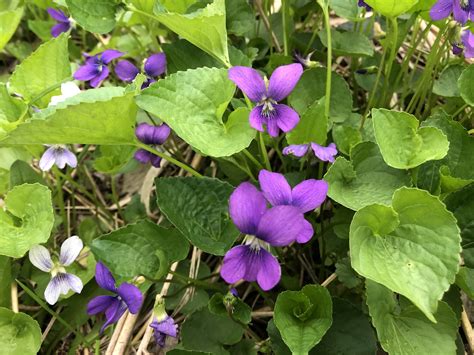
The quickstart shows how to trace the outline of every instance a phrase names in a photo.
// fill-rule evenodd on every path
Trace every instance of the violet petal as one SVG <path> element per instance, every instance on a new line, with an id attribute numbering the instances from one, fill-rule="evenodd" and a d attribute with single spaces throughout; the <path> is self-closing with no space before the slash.
<path id="1" fill-rule="evenodd" d="M 135 78 L 139 73 L 139 69 L 133 64 L 130 61 L 126 60 L 120 60 L 115 66 L 115 72 L 116 74 L 121 80 L 129 82 L 129 81 L 133 81 Z"/>
<path id="2" fill-rule="evenodd" d="M 454 0 L 452 1 L 453 15 L 454 19 L 461 24 L 464 25 L 466 24 L 469 18 L 469 14 L 470 14 L 468 10 L 464 10 L 461 6 L 460 0 Z"/>
<path id="3" fill-rule="evenodd" d="M 42 171 L 46 171 L 50 170 L 56 161 L 56 149 L 53 145 L 44 152 L 39 162 L 39 166 Z"/>
<path id="4" fill-rule="evenodd" d="M 64 266 L 68 266 L 73 263 L 80 253 L 83 248 L 83 243 L 81 239 L 77 236 L 71 236 L 65 240 L 61 246 L 60 254 L 59 259 L 60 263 Z"/>
<path id="5" fill-rule="evenodd" d="M 314 234 L 314 230 L 310 222 L 309 223 L 306 219 L 302 222 L 302 227 L 300 232 L 297 237 L 296 240 L 297 243 L 303 244 L 307 242 L 312 238 Z"/>
<path id="6" fill-rule="evenodd" d="M 126 54 L 117 50 L 109 49 L 101 53 L 100 57 L 102 62 L 105 64 L 109 64 L 112 60 L 116 59 Z"/>
<path id="7" fill-rule="evenodd" d="M 268 134 L 272 137 L 278 137 L 280 132 L 280 128 L 279 128 L 277 120 L 273 117 L 269 117 L 267 120 L 267 128 Z"/>
<path id="8" fill-rule="evenodd" d="M 290 131 L 296 127 L 300 120 L 300 118 L 297 112 L 289 106 L 281 104 L 274 105 L 275 112 L 272 119 L 275 120 L 279 128 L 285 133 Z"/>
<path id="9" fill-rule="evenodd" d="M 102 66 L 102 70 L 99 75 L 98 75 L 90 80 L 90 83 L 91 87 L 95 88 L 101 85 L 102 82 L 107 78 L 109 74 L 109 70 L 106 66 Z"/>
<path id="10" fill-rule="evenodd" d="M 269 81 L 268 92 L 268 96 L 272 99 L 276 101 L 280 101 L 287 97 L 292 91 L 298 82 L 300 78 L 303 73 L 303 66 L 297 62 L 292 64 L 284 65 L 279 67 L 275 69 L 271 76 Z"/>
<path id="11" fill-rule="evenodd" d="M 98 285 L 102 288 L 109 291 L 117 293 L 117 290 L 115 286 L 115 280 L 112 274 L 108 268 L 101 262 L 99 261 L 96 265 L 95 279 Z"/>
<path id="12" fill-rule="evenodd" d="M 88 81 L 92 79 L 100 74 L 100 71 L 99 66 L 95 65 L 90 62 L 85 64 L 83 64 L 85 65 L 79 67 L 73 75 L 74 79 L 82 81 Z"/>
<path id="13" fill-rule="evenodd" d="M 102 333 L 109 325 L 117 322 L 125 312 L 127 308 L 125 303 L 115 298 L 114 302 L 106 309 L 105 313 L 106 321 L 101 328 L 100 332 Z"/>
<path id="14" fill-rule="evenodd" d="M 151 77 L 157 77 L 163 74 L 166 70 L 167 62 L 165 53 L 156 53 L 147 58 L 144 65 L 144 70 L 147 75 Z"/>
<path id="15" fill-rule="evenodd" d="M 223 264 L 220 271 L 221 276 L 227 283 L 232 284 L 244 278 L 246 271 L 247 266 L 246 263 L 246 257 L 249 247 L 245 245 L 241 245 L 232 248 L 226 253 L 223 260 Z"/>
<path id="16" fill-rule="evenodd" d="M 284 156 L 285 155 L 293 155 L 297 157 L 303 157 L 307 152 L 309 148 L 309 144 L 303 144 L 299 145 L 290 145 L 284 148 L 282 152 Z"/>
<path id="17" fill-rule="evenodd" d="M 287 205 L 291 205 L 292 201 L 290 200 L 292 199 L 291 188 L 286 179 L 282 174 L 278 173 L 271 172 L 266 170 L 260 170 L 258 178 L 262 191 L 265 197 L 270 203 L 272 206 Z"/>
<path id="18" fill-rule="evenodd" d="M 329 144 L 327 147 L 321 146 L 315 143 L 311 143 L 311 147 L 316 157 L 320 159 L 321 161 L 325 161 L 333 163 L 338 152 L 337 151 L 336 145 L 333 143 Z"/>
<path id="19" fill-rule="evenodd" d="M 449 17 L 453 10 L 453 0 L 438 0 L 432 7 L 430 10 L 430 16 L 432 20 L 436 21 L 444 19 L 448 17 Z"/>
<path id="20" fill-rule="evenodd" d="M 302 182 L 295 186 L 292 191 L 292 205 L 299 208 L 302 213 L 305 213 L 314 210 L 322 204 L 326 198 L 328 189 L 328 185 L 326 181 L 322 180 L 309 179 Z"/>
<path id="21" fill-rule="evenodd" d="M 109 306 L 117 300 L 114 296 L 101 295 L 93 298 L 88 302 L 87 308 L 87 312 L 89 315 L 93 315 L 104 312 Z"/>
<path id="22" fill-rule="evenodd" d="M 134 314 L 138 313 L 141 307 L 143 300 L 143 296 L 140 290 L 134 285 L 127 283 L 123 283 L 118 287 L 117 292 L 122 299 L 126 304 L 130 312 L 130 313 Z"/>
<path id="23" fill-rule="evenodd" d="M 251 183 L 245 182 L 239 185 L 230 196 L 229 203 L 229 213 L 234 223 L 241 232 L 246 234 L 255 235 L 261 216 L 266 212 L 266 202 L 262 193 L 254 186 Z"/>
<path id="24" fill-rule="evenodd" d="M 269 290 L 276 286 L 280 280 L 281 276 L 281 268 L 276 258 L 269 252 L 262 248 L 259 252 L 259 257 L 258 261 L 259 265 L 255 268 L 258 270 L 257 275 L 257 282 L 260 287 L 265 291 Z"/>
<path id="25" fill-rule="evenodd" d="M 53 37 L 55 38 L 59 36 L 62 33 L 69 31 L 70 27 L 70 26 L 69 22 L 66 23 L 62 22 L 61 22 L 56 24 L 52 27 L 50 32 Z"/>
<path id="26" fill-rule="evenodd" d="M 153 158 L 153 154 L 143 149 L 139 149 L 135 152 L 134 156 L 135 160 L 136 160 L 143 164 L 148 164 L 151 160 Z"/>
<path id="27" fill-rule="evenodd" d="M 69 23 L 69 19 L 65 14 L 64 12 L 58 9 L 50 8 L 48 8 L 47 11 L 50 16 L 55 20 L 59 22 L 68 23 Z"/>
<path id="28" fill-rule="evenodd" d="M 266 90 L 265 83 L 263 79 L 258 72 L 254 69 L 249 67 L 240 66 L 236 66 L 228 69 L 228 76 L 251 101 L 256 102 L 260 102 L 266 95 Z"/>
<path id="29" fill-rule="evenodd" d="M 263 132 L 264 132 L 264 130 L 263 125 L 267 123 L 267 119 L 266 117 L 262 115 L 262 107 L 263 106 L 259 105 L 254 107 L 251 111 L 249 116 L 249 120 L 250 126 L 258 131 Z"/>
<path id="30" fill-rule="evenodd" d="M 31 263 L 37 268 L 42 271 L 46 272 L 50 272 L 53 266 L 53 264 L 50 253 L 47 248 L 41 245 L 35 245 L 30 248 L 28 256 Z"/>

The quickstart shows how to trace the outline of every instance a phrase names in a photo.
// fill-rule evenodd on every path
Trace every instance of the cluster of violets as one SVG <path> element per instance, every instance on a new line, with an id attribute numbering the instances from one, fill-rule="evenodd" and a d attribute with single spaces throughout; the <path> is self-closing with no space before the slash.
<path id="1" fill-rule="evenodd" d="M 466 25 L 469 20 L 474 20 L 474 0 L 438 0 L 433 6 L 430 11 L 430 16 L 434 21 L 443 20 L 453 15 L 454 20 L 463 26 Z M 464 57 L 469 58 L 474 58 L 474 35 L 468 27 L 462 30 L 463 31 L 458 40 L 454 41 L 452 50 L 454 55 L 461 55 L 464 51 Z"/>
<path id="2" fill-rule="evenodd" d="M 75 275 L 66 271 L 67 267 L 71 266 L 80 254 L 83 248 L 83 243 L 78 236 L 71 236 L 64 241 L 61 247 L 58 260 L 54 260 L 47 248 L 41 245 L 34 245 L 29 252 L 29 258 L 32 264 L 42 271 L 50 273 L 51 278 L 43 294 L 47 302 L 52 305 L 57 304 L 60 294 L 65 295 L 69 292 L 81 293 L 83 286 L 81 279 Z M 136 314 L 140 311 L 143 301 L 143 296 L 140 290 L 136 285 L 124 282 L 117 287 L 115 279 L 110 271 L 100 260 L 96 265 L 95 280 L 100 287 L 110 294 L 93 297 L 87 305 L 87 311 L 89 315 L 105 314 L 105 321 L 101 329 L 101 333 L 110 325 L 117 322 L 127 310 L 132 314 Z M 164 306 L 155 308 L 153 321 L 150 325 L 154 330 L 154 334 L 157 344 L 164 348 L 166 336 L 177 337 L 177 326 L 172 318 L 167 315 Z"/>

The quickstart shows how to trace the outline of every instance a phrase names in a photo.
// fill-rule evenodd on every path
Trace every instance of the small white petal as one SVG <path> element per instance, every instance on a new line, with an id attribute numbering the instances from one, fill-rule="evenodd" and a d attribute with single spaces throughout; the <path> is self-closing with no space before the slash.
<path id="1" fill-rule="evenodd" d="M 77 236 L 71 236 L 62 243 L 59 260 L 63 266 L 68 266 L 73 263 L 80 253 L 83 248 L 83 243 L 81 239 Z"/>
<path id="2" fill-rule="evenodd" d="M 58 301 L 59 296 L 61 292 L 61 284 L 60 280 L 61 280 L 60 274 L 58 274 L 58 275 L 52 278 L 45 289 L 44 296 L 48 304 L 53 305 Z"/>
<path id="3" fill-rule="evenodd" d="M 43 246 L 39 245 L 34 245 L 29 252 L 29 259 L 32 264 L 39 269 L 44 272 L 48 272 L 52 269 L 53 265 L 49 251 Z"/>
<path id="4" fill-rule="evenodd" d="M 50 170 L 56 161 L 56 150 L 54 146 L 51 146 L 44 152 L 39 162 L 39 166 L 42 171 L 46 171 Z"/>
<path id="5" fill-rule="evenodd" d="M 81 293 L 83 286 L 82 280 L 78 277 L 76 275 L 70 274 L 66 274 L 66 276 L 69 288 L 70 289 L 77 293 Z"/>

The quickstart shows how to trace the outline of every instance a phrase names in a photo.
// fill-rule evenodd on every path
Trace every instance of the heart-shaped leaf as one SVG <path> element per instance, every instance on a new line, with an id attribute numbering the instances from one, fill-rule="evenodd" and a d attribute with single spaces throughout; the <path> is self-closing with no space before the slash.
<path id="1" fill-rule="evenodd" d="M 401 187 L 411 185 L 409 175 L 405 172 L 387 166 L 382 157 L 376 144 L 371 142 L 362 142 L 351 149 L 351 160 L 349 161 L 342 157 L 338 157 L 335 162 L 330 168 L 324 177 L 329 184 L 328 196 L 339 203 L 353 210 L 357 210 L 373 203 L 389 204 L 392 198 L 394 191 Z"/>
<path id="2" fill-rule="evenodd" d="M 395 294 L 385 287 L 367 279 L 366 287 L 367 295 L 367 303 L 372 320 L 377 332 L 382 348 L 390 354 L 410 355 L 429 354 L 456 354 L 456 340 L 458 325 L 458 321 L 454 312 L 445 302 L 439 302 L 438 310 L 434 317 L 435 323 L 430 322 L 419 310 L 404 299 L 399 304 L 396 300 Z"/>
<path id="3" fill-rule="evenodd" d="M 434 321 L 439 301 L 445 292 L 454 281 L 459 268 L 461 245 L 460 232 L 454 217 L 439 199 L 422 190 L 411 188 L 401 188 L 393 194 L 392 206 L 376 204 L 365 207 L 356 213 L 350 227 L 350 251 L 352 266 L 362 276 L 382 284 L 391 290 L 403 295 L 413 302 L 430 320 Z"/>
<path id="4" fill-rule="evenodd" d="M 0 327 L 1 331 L 0 336 L 0 349 L 2 349 L 2 354 L 10 355 L 31 354 L 37 354 L 41 346 L 41 329 L 36 320 L 24 313 L 16 313 L 6 308 L 0 307 Z"/>
<path id="5" fill-rule="evenodd" d="M 372 7 L 373 7 L 374 11 L 378 12 L 385 16 L 390 17 L 396 17 L 401 14 L 406 12 L 418 3 L 419 0 L 365 0 L 366 3 Z"/>
<path id="6" fill-rule="evenodd" d="M 423 127 L 419 128 L 419 122 L 414 116 L 404 112 L 400 112 L 383 109 L 373 109 L 372 116 L 376 141 L 380 148 L 383 158 L 388 165 L 399 169 L 408 169 L 416 167 L 429 160 L 439 160 L 445 157 L 449 148 L 449 143 L 444 133 L 440 130 L 434 127 Z"/>
<path id="7" fill-rule="evenodd" d="M 6 210 L 0 209 L 0 246 L 1 244 L 0 254 L 16 258 L 23 257 L 28 250 L 34 245 L 44 243 L 48 240 L 53 226 L 54 218 L 50 190 L 45 186 L 36 183 L 16 186 L 8 193 L 5 199 Z"/>
<path id="8" fill-rule="evenodd" d="M 103 34 L 111 31 L 114 27 L 116 22 L 115 17 L 116 11 L 118 6 L 118 2 L 114 0 L 65 0 L 69 10 L 72 16 L 82 27 L 88 31 Z"/>
<path id="9" fill-rule="evenodd" d="M 229 156 L 236 153 L 249 146 L 255 135 L 256 131 L 250 127 L 248 120 L 249 112 L 245 107 L 232 112 L 225 124 L 222 120 L 222 116 L 234 94 L 235 86 L 227 77 L 227 70 L 214 68 L 200 68 L 176 73 L 152 85 L 136 98 L 138 105 L 145 110 L 157 116 L 169 125 L 177 135 L 202 153 L 216 157 Z"/>

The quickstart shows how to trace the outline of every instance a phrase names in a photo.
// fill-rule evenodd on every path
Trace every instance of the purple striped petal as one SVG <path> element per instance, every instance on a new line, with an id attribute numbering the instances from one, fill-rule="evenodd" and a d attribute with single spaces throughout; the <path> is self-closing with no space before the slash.
<path id="1" fill-rule="evenodd" d="M 453 0 L 438 0 L 432 7 L 430 10 L 430 16 L 432 20 L 436 21 L 444 19 L 448 17 L 449 17 L 453 10 Z"/>
<path id="2" fill-rule="evenodd" d="M 101 328 L 100 333 L 102 333 L 109 325 L 117 322 L 122 316 L 125 312 L 127 308 L 125 303 L 115 298 L 115 301 L 106 309 L 105 313 L 106 321 Z"/>
<path id="3" fill-rule="evenodd" d="M 302 213 L 305 213 L 314 210 L 322 204 L 326 198 L 328 189 L 328 185 L 326 181 L 322 180 L 309 179 L 302 182 L 294 187 L 292 191 L 292 205 L 299 208 Z"/>
<path id="4" fill-rule="evenodd" d="M 58 37 L 61 33 L 68 32 L 71 27 L 69 23 L 70 22 L 64 23 L 65 22 L 60 22 L 52 27 L 51 30 L 51 34 L 54 38 Z"/>
<path id="5" fill-rule="evenodd" d="M 257 282 L 262 289 L 262 290 L 267 291 L 271 289 L 277 285 L 280 280 L 281 276 L 281 268 L 276 258 L 270 253 L 264 249 L 261 249 L 259 253 L 259 258 L 255 262 L 255 266 L 258 271 L 257 274 Z"/>
<path id="6" fill-rule="evenodd" d="M 39 245 L 35 245 L 30 248 L 29 253 L 29 259 L 32 264 L 40 270 L 45 272 L 49 272 L 52 268 L 53 264 L 50 253 L 44 246 Z"/>
<path id="7" fill-rule="evenodd" d="M 56 150 L 54 146 L 51 146 L 44 152 L 39 162 L 39 166 L 42 171 L 46 171 L 50 170 L 56 161 Z"/>
<path id="8" fill-rule="evenodd" d="M 297 112 L 288 106 L 281 104 L 275 104 L 274 107 L 275 111 L 272 118 L 269 120 L 275 120 L 279 128 L 285 133 L 290 131 L 296 127 L 299 122 L 300 118 Z"/>
<path id="9" fill-rule="evenodd" d="M 300 145 L 290 145 L 284 148 L 282 152 L 285 155 L 293 155 L 297 157 L 303 157 L 307 152 L 309 148 L 309 144 L 302 144 Z"/>
<path id="10" fill-rule="evenodd" d="M 59 273 L 57 276 L 52 278 L 49 282 L 45 290 L 44 294 L 45 300 L 46 300 L 48 304 L 53 305 L 58 301 L 60 293 L 61 293 L 61 285 L 58 277 Z"/>
<path id="11" fill-rule="evenodd" d="M 267 123 L 267 119 L 266 117 L 262 115 L 262 110 L 263 106 L 259 105 L 260 106 L 255 106 L 251 111 L 249 117 L 249 122 L 251 127 L 261 132 L 265 132 L 264 131 L 263 125 Z"/>
<path id="12" fill-rule="evenodd" d="M 298 235 L 296 241 L 298 243 L 303 244 L 307 242 L 312 238 L 314 234 L 314 230 L 310 222 L 309 222 L 305 219 L 302 223 L 302 227 L 301 231 Z"/>
<path id="13" fill-rule="evenodd" d="M 279 128 L 277 120 L 274 119 L 274 117 L 269 117 L 271 118 L 267 119 L 267 128 L 268 134 L 272 137 L 278 137 L 280 132 L 280 128 Z"/>
<path id="14" fill-rule="evenodd" d="M 333 163 L 335 161 L 335 157 L 338 153 L 336 145 L 333 143 L 329 144 L 327 147 L 321 146 L 315 143 L 311 143 L 311 146 L 314 153 L 316 157 L 320 159 L 321 161 L 325 161 Z"/>
<path id="15" fill-rule="evenodd" d="M 117 288 L 117 293 L 126 304 L 130 312 L 130 313 L 134 314 L 138 313 L 141 307 L 143 300 L 143 296 L 139 289 L 135 286 L 131 284 L 127 283 L 123 283 Z"/>
<path id="16" fill-rule="evenodd" d="M 292 91 L 298 82 L 300 78 L 303 73 L 303 66 L 297 62 L 292 64 L 280 66 L 274 70 L 270 78 L 269 82 L 268 93 L 268 97 L 276 101 L 280 101 L 287 97 Z"/>
<path id="17" fill-rule="evenodd" d="M 223 260 L 223 264 L 220 271 L 221 276 L 227 283 L 232 284 L 244 278 L 246 271 L 246 254 L 249 248 L 250 247 L 242 245 L 231 248 L 225 255 Z"/>
<path id="18" fill-rule="evenodd" d="M 157 77 L 163 74 L 166 70 L 167 62 L 165 53 L 156 53 L 147 58 L 144 65 L 144 70 L 147 75 L 151 77 Z"/>
<path id="19" fill-rule="evenodd" d="M 177 326 L 174 321 L 172 317 L 168 316 L 163 321 L 159 322 L 155 319 L 153 321 L 150 325 L 155 331 L 165 334 L 172 337 L 177 337 Z"/>
<path id="20" fill-rule="evenodd" d="M 299 209 L 292 206 L 277 206 L 270 209 L 261 217 L 257 232 L 255 235 L 260 239 L 265 241 L 273 246 L 286 246 L 297 240 L 299 235 L 306 233 L 307 227 L 307 222 Z"/>
<path id="21" fill-rule="evenodd" d="M 98 285 L 102 288 L 109 291 L 116 293 L 117 291 L 116 287 L 115 286 L 115 280 L 112 274 L 108 268 L 101 262 L 99 261 L 96 265 L 95 279 Z"/>
<path id="22" fill-rule="evenodd" d="M 73 75 L 74 79 L 82 81 L 88 81 L 92 79 L 100 74 L 100 69 L 98 65 L 94 64 L 94 62 L 93 58 L 88 58 L 89 62 L 88 63 L 87 61 L 85 65 L 79 67 Z"/>
<path id="23" fill-rule="evenodd" d="M 83 248 L 83 243 L 81 239 L 77 236 L 71 236 L 64 241 L 61 247 L 59 259 L 60 263 L 64 266 L 68 266 L 73 263 L 80 253 Z"/>
<path id="24" fill-rule="evenodd" d="M 54 305 L 58 301 L 60 294 L 66 295 L 72 289 L 74 292 L 79 293 L 82 291 L 83 285 L 81 279 L 76 276 L 72 274 L 64 273 L 59 273 L 51 279 L 46 288 L 44 294 L 45 299 L 49 304 Z"/>
<path id="25" fill-rule="evenodd" d="M 133 158 L 143 164 L 148 164 L 151 160 L 153 156 L 153 154 L 143 149 L 138 149 L 135 153 Z"/>
<path id="26" fill-rule="evenodd" d="M 56 9 L 52 8 L 48 8 L 47 11 L 50 16 L 55 20 L 59 22 L 69 23 L 69 19 L 65 14 L 63 11 Z"/>
<path id="27" fill-rule="evenodd" d="M 256 102 L 260 102 L 266 95 L 266 89 L 264 80 L 256 70 L 252 68 L 240 66 L 236 66 L 228 69 L 228 76 L 251 101 Z"/>
<path id="28" fill-rule="evenodd" d="M 102 82 L 107 78 L 109 74 L 109 70 L 106 66 L 102 66 L 102 70 L 99 75 L 98 75 L 90 80 L 90 83 L 91 87 L 95 88 L 101 85 Z"/>
<path id="29" fill-rule="evenodd" d="M 116 74 L 121 80 L 126 81 L 133 81 L 135 78 L 139 73 L 139 69 L 133 64 L 129 61 L 127 60 L 121 60 L 116 64 L 115 68 L 115 72 Z"/>
<path id="30" fill-rule="evenodd" d="M 77 167 L 77 159 L 75 155 L 65 147 L 61 146 L 56 146 L 55 149 L 55 162 L 58 167 L 58 168 L 62 169 L 67 165 L 73 168 Z"/>
<path id="31" fill-rule="evenodd" d="M 462 0 L 453 0 L 453 16 L 456 21 L 463 25 L 467 23 L 470 14 L 468 9 L 466 10 L 461 7 L 461 3 L 459 2 Z M 472 0 L 467 0 L 470 1 Z"/>
<path id="32" fill-rule="evenodd" d="M 142 143 L 149 144 L 160 145 L 164 143 L 170 135 L 171 131 L 170 127 L 165 124 L 158 126 L 151 125 L 147 123 L 140 123 L 137 127 L 135 131 L 136 136 Z"/>
<path id="33" fill-rule="evenodd" d="M 254 186 L 247 182 L 243 182 L 234 191 L 230 197 L 229 202 L 229 213 L 234 223 L 241 232 L 245 234 L 255 235 L 261 216 L 266 212 L 266 202 L 262 193 Z"/>
<path id="34" fill-rule="evenodd" d="M 100 295 L 102 296 L 97 296 L 90 300 L 87 306 L 87 313 L 90 315 L 94 315 L 100 313 L 105 312 L 108 307 L 112 304 L 117 301 L 116 297 L 112 296 Z"/>
<path id="35" fill-rule="evenodd" d="M 103 64 L 108 64 L 115 59 L 116 59 L 126 54 L 117 50 L 109 49 L 107 50 L 106 50 L 100 54 L 100 58 Z"/>
<path id="36" fill-rule="evenodd" d="M 260 170 L 258 178 L 262 191 L 266 199 L 270 202 L 272 206 L 287 205 L 291 205 L 292 194 L 291 193 L 291 188 L 286 179 L 282 174 L 272 172 L 265 170 Z"/>
<path id="37" fill-rule="evenodd" d="M 83 286 L 82 280 L 77 276 L 73 274 L 67 273 L 66 272 L 65 277 L 66 281 L 70 290 L 74 291 L 76 293 L 81 293 Z M 66 294 L 69 290 L 65 293 L 63 294 Z"/>
<path id="38" fill-rule="evenodd" d="M 465 59 L 466 58 L 473 58 L 474 56 L 474 34 L 468 29 L 466 29 L 461 36 L 464 47 L 465 54 L 464 52 Z"/>

